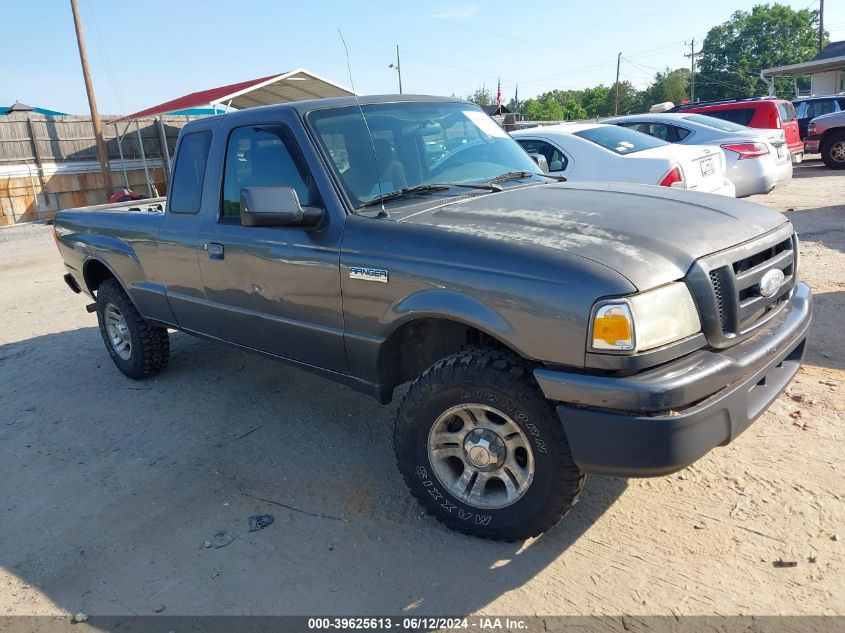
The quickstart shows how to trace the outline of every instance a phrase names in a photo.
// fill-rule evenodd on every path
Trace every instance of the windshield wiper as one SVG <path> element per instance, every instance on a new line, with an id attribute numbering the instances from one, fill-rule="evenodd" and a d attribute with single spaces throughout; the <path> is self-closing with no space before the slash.
<path id="1" fill-rule="evenodd" d="M 556 180 L 560 182 L 566 181 L 565 177 L 561 176 L 525 171 L 511 171 L 503 174 L 489 181 L 492 184 L 513 180 L 528 178 L 534 176 L 540 176 Z"/>
<path id="2" fill-rule="evenodd" d="M 422 195 L 439 191 L 444 191 L 454 187 L 461 187 L 475 189 L 481 189 L 491 191 L 501 191 L 502 187 L 494 182 L 477 184 L 471 183 L 436 183 L 424 184 L 391 192 L 377 197 L 363 204 L 360 208 L 368 207 L 378 205 L 385 202 Z"/>

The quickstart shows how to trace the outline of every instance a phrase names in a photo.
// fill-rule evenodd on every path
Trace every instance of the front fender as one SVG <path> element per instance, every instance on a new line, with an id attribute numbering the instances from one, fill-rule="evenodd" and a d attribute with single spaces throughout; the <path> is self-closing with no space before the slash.
<path id="1" fill-rule="evenodd" d="M 487 305 L 473 297 L 445 289 L 428 289 L 411 294 L 392 305 L 383 320 L 392 324 L 391 333 L 409 321 L 421 318 L 442 318 L 462 323 L 482 331 L 504 343 L 509 344 L 515 328 L 507 319 Z"/>

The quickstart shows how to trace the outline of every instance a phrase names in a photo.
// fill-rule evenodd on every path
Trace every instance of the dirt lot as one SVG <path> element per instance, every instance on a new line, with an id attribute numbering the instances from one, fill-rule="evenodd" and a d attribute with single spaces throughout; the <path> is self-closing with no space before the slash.
<path id="1" fill-rule="evenodd" d="M 796 170 L 796 179 L 781 191 L 753 200 L 787 213 L 802 234 L 802 276 L 814 287 L 816 319 L 806 364 L 788 390 L 761 419 L 729 447 L 715 451 L 687 470 L 651 481 L 590 477 L 581 501 L 561 526 L 526 544 L 497 544 L 456 535 L 423 515 L 407 493 L 393 463 L 390 435 L 394 406 L 382 407 L 361 395 L 286 366 L 176 333 L 170 369 L 155 380 L 131 382 L 114 369 L 83 299 L 63 286 L 61 264 L 46 225 L 0 230 L 0 495 L 0 614 L 114 614 L 461 614 L 845 614 L 845 275 L 845 178 L 811 162 Z M 249 534 L 246 518 L 255 513 L 273 513 L 274 525 Z M 220 530 L 236 537 L 222 549 L 203 547 Z M 779 560 L 798 563 L 788 568 L 772 565 Z"/>

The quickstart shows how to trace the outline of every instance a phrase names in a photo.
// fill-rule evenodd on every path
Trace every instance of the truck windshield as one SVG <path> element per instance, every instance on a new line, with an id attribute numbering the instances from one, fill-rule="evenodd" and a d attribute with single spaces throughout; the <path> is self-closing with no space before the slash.
<path id="1" fill-rule="evenodd" d="M 401 102 L 395 103 L 362 105 L 367 124 L 357 106 L 320 110 L 310 114 L 309 119 L 323 148 L 330 158 L 347 194 L 357 208 L 393 192 L 428 185 L 448 183 L 486 183 L 506 173 L 523 171 L 541 175 L 541 171 L 531 158 L 499 125 L 476 106 L 466 103 L 422 103 Z M 436 192 L 439 188 L 422 188 L 415 191 Z"/>

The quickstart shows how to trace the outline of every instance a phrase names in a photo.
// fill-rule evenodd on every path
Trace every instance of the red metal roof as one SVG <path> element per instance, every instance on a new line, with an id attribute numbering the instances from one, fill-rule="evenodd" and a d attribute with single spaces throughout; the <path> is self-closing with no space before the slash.
<path id="1" fill-rule="evenodd" d="M 147 117 L 155 116 L 175 111 L 199 107 L 206 107 L 210 104 L 217 102 L 229 95 L 265 82 L 281 75 L 273 75 L 200 91 L 192 93 L 160 104 L 117 119 L 113 123 Z"/>
<path id="2" fill-rule="evenodd" d="M 347 88 L 300 68 L 296 70 L 192 93 L 114 120 L 113 123 L 160 115 L 170 112 L 230 102 L 237 108 L 251 107 L 273 103 L 281 103 L 297 100 L 354 94 Z"/>

